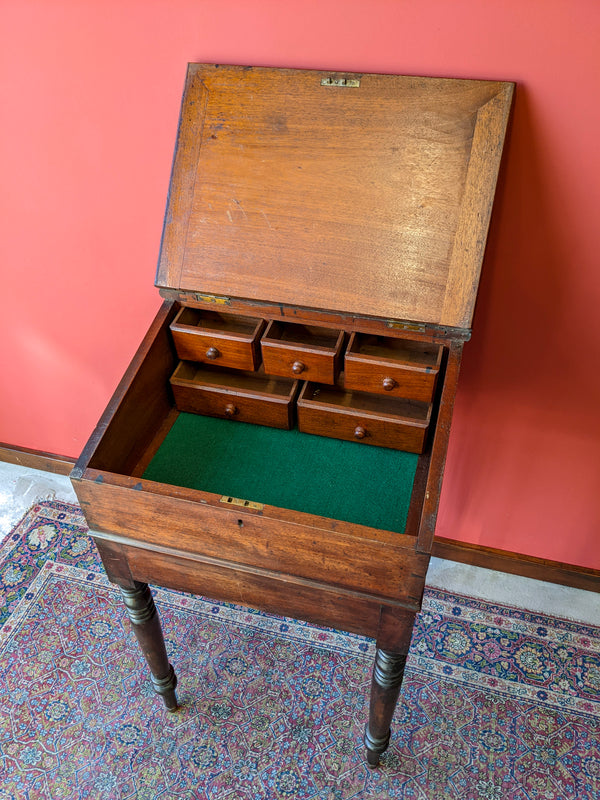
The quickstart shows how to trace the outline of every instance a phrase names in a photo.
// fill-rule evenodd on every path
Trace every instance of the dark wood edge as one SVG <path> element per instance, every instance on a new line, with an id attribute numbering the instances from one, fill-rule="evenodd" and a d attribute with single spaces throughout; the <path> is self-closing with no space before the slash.
<path id="1" fill-rule="evenodd" d="M 25 467 L 62 475 L 69 475 L 75 463 L 75 459 L 68 457 L 31 449 L 11 446 L 0 442 L 0 461 Z"/>
<path id="2" fill-rule="evenodd" d="M 600 592 L 600 570 L 593 569 L 571 564 L 520 554 L 515 552 L 496 549 L 454 540 L 436 537 L 433 542 L 432 555 L 439 558 L 529 578 L 595 592 Z"/>
<path id="3" fill-rule="evenodd" d="M 431 460 L 427 474 L 425 491 L 416 545 L 419 552 L 431 553 L 435 530 L 442 484 L 448 448 L 453 411 L 457 388 L 463 349 L 463 342 L 449 342 L 447 357 L 443 373 L 443 381 L 437 414 L 437 420 L 432 420 L 435 432 L 431 449 Z"/>
<path id="4" fill-rule="evenodd" d="M 202 136 L 208 93 L 203 82 L 203 75 L 194 64 L 188 64 L 187 72 L 179 119 L 178 129 L 165 215 L 155 285 L 158 286 L 169 285 L 180 287 L 187 230 L 194 194 L 194 182 L 202 141 Z"/>
<path id="5" fill-rule="evenodd" d="M 499 91 L 478 109 L 474 128 L 462 202 L 455 235 L 449 267 L 444 300 L 439 322 L 444 325 L 469 328 L 472 322 L 477 287 L 479 282 L 506 133 L 513 100 L 514 83 L 504 83 Z M 470 253 L 469 267 L 465 270 L 465 253 Z M 481 198 L 488 198 L 482 208 Z"/>

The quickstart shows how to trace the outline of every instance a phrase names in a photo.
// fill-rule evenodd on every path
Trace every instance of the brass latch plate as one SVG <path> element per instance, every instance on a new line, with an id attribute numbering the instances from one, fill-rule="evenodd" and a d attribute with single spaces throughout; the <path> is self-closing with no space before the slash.
<path id="1" fill-rule="evenodd" d="M 246 508 L 256 510 L 261 510 L 264 508 L 264 504 L 247 500 L 242 499 L 229 496 L 222 496 L 219 502 L 238 507 Z"/>
<path id="2" fill-rule="evenodd" d="M 321 79 L 321 85 L 324 86 L 341 87 L 354 88 L 358 88 L 360 85 L 360 79 L 348 78 L 340 78 L 329 77 Z"/>

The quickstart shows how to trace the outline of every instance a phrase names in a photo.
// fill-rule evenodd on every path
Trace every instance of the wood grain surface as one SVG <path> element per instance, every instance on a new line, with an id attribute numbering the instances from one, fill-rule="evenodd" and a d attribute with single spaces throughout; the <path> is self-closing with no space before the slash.
<path id="1" fill-rule="evenodd" d="M 328 72 L 209 66 L 190 65 L 157 285 L 176 289 L 469 328 L 513 86 L 507 83 L 360 74 L 358 88 L 321 85 Z"/>

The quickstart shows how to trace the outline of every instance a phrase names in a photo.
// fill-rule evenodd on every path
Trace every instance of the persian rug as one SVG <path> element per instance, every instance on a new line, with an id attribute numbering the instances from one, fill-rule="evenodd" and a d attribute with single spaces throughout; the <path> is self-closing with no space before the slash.
<path id="1" fill-rule="evenodd" d="M 49 500 L 33 506 L 7 538 L 0 552 L 0 800 L 124 800 L 129 798 L 175 800 L 350 800 L 354 798 L 441 800 L 589 800 L 600 798 L 600 629 L 429 589 L 417 622 L 390 746 L 379 769 L 371 771 L 365 765 L 362 742 L 374 648 L 371 640 L 165 590 L 154 590 L 172 662 L 179 676 L 180 711 L 168 715 L 155 696 L 116 589 L 106 580 L 79 507 Z"/>

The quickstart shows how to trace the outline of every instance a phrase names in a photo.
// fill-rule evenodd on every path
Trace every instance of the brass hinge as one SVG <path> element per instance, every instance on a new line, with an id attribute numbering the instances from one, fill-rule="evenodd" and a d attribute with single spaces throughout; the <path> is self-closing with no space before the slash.
<path id="1" fill-rule="evenodd" d="M 348 78 L 340 78 L 329 77 L 321 79 L 321 85 L 324 86 L 343 87 L 352 88 L 356 88 L 360 87 L 360 79 Z"/>
<path id="2" fill-rule="evenodd" d="M 402 322 L 393 320 L 389 320 L 385 323 L 388 328 L 395 329 L 424 333 L 426 330 L 426 325 L 421 323 L 414 323 Z"/>
<path id="3" fill-rule="evenodd" d="M 242 499 L 229 496 L 223 496 L 219 499 L 221 503 L 257 510 L 261 510 L 264 508 L 264 504 L 247 500 Z"/>
<path id="4" fill-rule="evenodd" d="M 205 294 L 194 293 L 192 296 L 195 300 L 199 302 L 212 303 L 219 305 L 230 305 L 232 300 L 228 297 Z"/>

